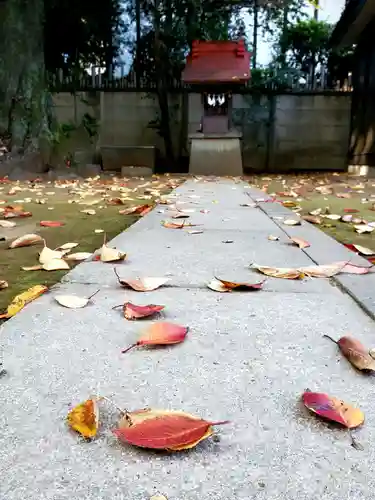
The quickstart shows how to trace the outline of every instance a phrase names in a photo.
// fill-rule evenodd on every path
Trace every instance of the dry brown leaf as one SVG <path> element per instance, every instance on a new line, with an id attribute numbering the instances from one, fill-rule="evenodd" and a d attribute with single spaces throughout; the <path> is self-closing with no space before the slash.
<path id="1" fill-rule="evenodd" d="M 292 268 L 279 268 L 275 267 L 263 266 L 255 264 L 253 263 L 251 267 L 268 276 L 276 278 L 291 279 L 300 279 L 304 278 L 304 274 L 301 270 Z"/>
<path id="2" fill-rule="evenodd" d="M 320 225 L 322 222 L 322 218 L 318 216 L 310 215 L 304 215 L 306 216 L 302 216 L 302 219 L 307 222 L 314 224 Z"/>
<path id="3" fill-rule="evenodd" d="M 26 234 L 20 237 L 19 237 L 12 242 L 9 246 L 10 249 L 29 246 L 34 245 L 40 243 L 44 243 L 44 239 L 39 235 L 35 234 Z"/>

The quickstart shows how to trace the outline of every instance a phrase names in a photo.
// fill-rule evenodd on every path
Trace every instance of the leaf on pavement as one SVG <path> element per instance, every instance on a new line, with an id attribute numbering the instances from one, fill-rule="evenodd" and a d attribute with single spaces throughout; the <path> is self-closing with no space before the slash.
<path id="1" fill-rule="evenodd" d="M 181 229 L 185 227 L 185 221 L 179 223 L 168 221 L 162 221 L 161 223 L 163 227 L 167 228 L 176 229 Z M 190 224 L 189 225 L 190 227 Z"/>
<path id="2" fill-rule="evenodd" d="M 125 443 L 144 448 L 153 449 L 159 449 L 171 451 L 177 451 L 190 449 L 194 447 L 199 443 L 213 434 L 213 426 L 227 424 L 227 421 L 219 422 L 210 422 L 189 414 L 181 412 L 162 410 L 145 409 L 147 410 L 140 410 L 126 414 L 120 421 L 117 429 L 114 429 L 113 432 L 119 440 Z"/>
<path id="3" fill-rule="evenodd" d="M 279 241 L 280 238 L 278 236 L 270 235 L 268 237 L 269 242 L 270 241 Z"/>
<path id="4" fill-rule="evenodd" d="M 296 219 L 287 219 L 283 221 L 283 224 L 288 226 L 292 226 L 301 225 L 301 221 Z"/>
<path id="5" fill-rule="evenodd" d="M 291 242 L 300 248 L 301 249 L 307 248 L 310 247 L 310 243 L 309 243 L 305 240 L 301 238 L 290 238 Z"/>
<path id="6" fill-rule="evenodd" d="M 56 221 L 44 220 L 45 221 L 40 221 L 40 226 L 45 227 L 55 228 L 56 227 L 61 227 L 65 225 L 65 223 L 60 221 Z"/>
<path id="7" fill-rule="evenodd" d="M 80 434 L 85 438 L 90 439 L 96 436 L 98 431 L 99 423 L 99 412 L 97 400 L 93 398 L 87 400 L 73 408 L 68 414 L 67 419 L 69 426 L 74 430 Z"/>
<path id="8" fill-rule="evenodd" d="M 352 337 L 346 336 L 342 337 L 337 341 L 336 341 L 328 335 L 323 336 L 329 339 L 337 345 L 342 353 L 348 360 L 353 366 L 359 370 L 366 372 L 375 372 L 375 360 L 371 356 L 368 351 L 361 342 Z"/>
<path id="9" fill-rule="evenodd" d="M 268 276 L 276 278 L 291 279 L 300 279 L 304 278 L 304 273 L 298 269 L 292 268 L 282 268 L 257 265 L 258 264 L 252 264 L 251 267 Z"/>
<path id="10" fill-rule="evenodd" d="M 54 297 L 57 302 L 64 307 L 72 309 L 76 309 L 85 307 L 89 302 L 99 291 L 98 289 L 95 293 L 88 297 L 79 297 L 72 295 L 58 295 Z"/>
<path id="11" fill-rule="evenodd" d="M 169 278 L 159 277 L 151 277 L 139 278 L 127 280 L 121 278 L 118 274 L 116 269 L 114 269 L 118 281 L 122 286 L 126 288 L 130 288 L 136 291 L 143 292 L 152 291 L 157 289 L 169 281 Z"/>
<path id="12" fill-rule="evenodd" d="M 35 234 L 26 234 L 24 235 L 19 237 L 12 241 L 9 246 L 10 249 L 29 246 L 34 245 L 40 243 L 44 243 L 44 239 L 39 235 Z"/>
<path id="13" fill-rule="evenodd" d="M 0 319 L 13 317 L 15 315 L 25 307 L 26 305 L 40 296 L 48 290 L 48 287 L 41 285 L 35 285 L 24 292 L 14 297 L 14 298 L 10 304 L 7 308 L 6 312 L 0 315 Z"/>
<path id="14" fill-rule="evenodd" d="M 349 429 L 355 428 L 361 425 L 364 421 L 364 415 L 361 410 L 357 409 L 338 399 L 330 396 L 324 393 L 317 393 L 306 391 L 302 397 L 304 405 L 311 411 L 323 418 L 340 424 Z"/>
<path id="15" fill-rule="evenodd" d="M 190 215 L 183 213 L 179 213 L 172 215 L 172 218 L 175 219 L 186 219 L 190 217 Z"/>
<path id="16" fill-rule="evenodd" d="M 208 288 L 215 291 L 220 292 L 230 292 L 235 290 L 240 291 L 254 291 L 262 289 L 265 282 L 265 280 L 261 282 L 255 283 L 233 282 L 220 279 L 216 277 L 207 284 Z"/>
<path id="17" fill-rule="evenodd" d="M 323 265 L 319 265 L 307 266 L 299 269 L 301 272 L 307 276 L 311 277 L 322 278 L 326 278 L 331 277 L 341 272 L 344 268 L 346 264 L 345 262 L 338 262 L 333 264 Z"/>
<path id="18" fill-rule="evenodd" d="M 127 302 L 122 306 L 123 308 L 124 317 L 129 320 L 136 320 L 145 318 L 153 316 L 161 311 L 166 307 L 162 305 L 147 304 L 149 305 L 137 305 L 130 302 Z"/>
<path id="19" fill-rule="evenodd" d="M 167 345 L 180 343 L 184 341 L 188 331 L 188 327 L 186 327 L 175 324 L 164 322 L 158 322 L 147 328 L 135 344 L 123 350 L 122 353 L 125 353 L 137 346 L 148 346 Z"/>

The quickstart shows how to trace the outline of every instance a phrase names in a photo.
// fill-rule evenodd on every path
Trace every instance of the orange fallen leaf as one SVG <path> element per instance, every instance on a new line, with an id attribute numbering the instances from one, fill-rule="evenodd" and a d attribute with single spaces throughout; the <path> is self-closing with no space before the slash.
<path id="1" fill-rule="evenodd" d="M 56 221 L 44 220 L 45 221 L 40 221 L 40 226 L 44 227 L 48 227 L 52 228 L 57 227 L 61 227 L 65 225 L 65 223 L 60 221 Z"/>
<path id="2" fill-rule="evenodd" d="M 302 249 L 310 247 L 310 243 L 309 243 L 301 238 L 290 238 L 293 244 L 297 245 L 300 249 Z"/>
<path id="3" fill-rule="evenodd" d="M 212 426 L 227 424 L 229 421 L 215 422 L 210 422 L 186 413 L 163 410 L 150 410 L 140 410 L 126 414 L 119 423 L 118 428 L 113 430 L 113 432 L 119 440 L 125 443 L 144 448 L 155 449 L 160 449 L 172 451 L 179 451 L 193 448 L 199 443 L 213 434 Z"/>
<path id="4" fill-rule="evenodd" d="M 125 353 L 137 346 L 149 346 L 177 344 L 183 342 L 188 332 L 188 327 L 186 327 L 175 324 L 164 322 L 158 322 L 147 328 L 135 344 L 123 350 L 122 353 Z"/>
<path id="5" fill-rule="evenodd" d="M 124 317 L 129 320 L 135 320 L 153 316 L 158 313 L 162 311 L 166 306 L 152 304 L 146 305 L 137 305 L 130 302 L 126 302 L 122 307 L 123 309 Z M 116 306 L 119 307 L 121 306 Z"/>
<path id="6" fill-rule="evenodd" d="M 255 283 L 233 282 L 220 279 L 215 277 L 215 279 L 210 281 L 207 285 L 212 290 L 219 292 L 230 292 L 234 290 L 241 291 L 253 291 L 262 289 L 265 282 L 265 280 L 261 282 Z"/>
<path id="7" fill-rule="evenodd" d="M 169 278 L 159 277 L 151 277 L 139 278 L 127 280 L 120 278 L 116 269 L 114 269 L 118 281 L 122 286 L 126 288 L 130 288 L 136 291 L 143 292 L 152 291 L 157 289 L 169 281 Z"/>
<path id="8" fill-rule="evenodd" d="M 342 337 L 337 341 L 328 335 L 323 336 L 329 339 L 337 345 L 342 353 L 348 360 L 351 364 L 359 370 L 366 372 L 375 372 L 375 361 L 361 342 L 352 337 L 346 336 Z"/>
<path id="9" fill-rule="evenodd" d="M 9 318 L 14 316 L 20 311 L 29 303 L 37 298 L 48 290 L 48 287 L 41 285 L 35 285 L 24 292 L 14 297 L 10 304 L 7 308 L 6 312 L 0 315 L 0 319 Z"/>
<path id="10" fill-rule="evenodd" d="M 185 221 L 181 222 L 183 223 L 178 223 L 167 221 L 162 221 L 161 223 L 163 227 L 167 228 L 176 229 L 181 229 L 185 227 Z"/>
<path id="11" fill-rule="evenodd" d="M 290 268 L 279 268 L 275 267 L 263 266 L 255 264 L 253 263 L 251 267 L 268 276 L 276 278 L 291 279 L 300 279 L 304 278 L 304 273 L 298 269 Z"/>
<path id="12" fill-rule="evenodd" d="M 43 242 L 44 244 L 44 240 L 40 235 L 34 234 L 26 234 L 24 235 L 19 237 L 14 240 L 13 241 L 9 246 L 10 249 L 34 245 Z"/>
<path id="13" fill-rule="evenodd" d="M 90 439 L 96 436 L 98 430 L 99 424 L 99 413 L 97 401 L 95 398 L 87 400 L 73 408 L 68 414 L 67 418 L 69 426 L 84 437 Z"/>
<path id="14" fill-rule="evenodd" d="M 286 200 L 282 202 L 282 205 L 287 208 L 293 208 L 298 206 L 298 204 L 294 201 L 290 200 Z"/>
<path id="15" fill-rule="evenodd" d="M 317 393 L 306 391 L 302 397 L 304 405 L 312 412 L 328 420 L 336 422 L 350 429 L 360 426 L 364 421 L 364 415 L 362 411 L 347 404 L 345 402 L 324 393 Z"/>

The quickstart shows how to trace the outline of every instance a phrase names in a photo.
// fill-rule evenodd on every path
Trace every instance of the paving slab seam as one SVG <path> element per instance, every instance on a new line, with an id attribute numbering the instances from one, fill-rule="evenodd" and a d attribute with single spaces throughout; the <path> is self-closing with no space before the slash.
<path id="1" fill-rule="evenodd" d="M 339 276 L 334 276 L 328 279 L 331 285 L 336 287 L 344 293 L 348 295 L 371 319 L 375 320 L 375 312 L 365 304 L 351 288 L 342 283 Z M 292 237 L 287 230 L 278 220 L 271 216 L 266 212 L 262 206 L 258 205 L 258 208 L 273 221 L 284 234 L 289 238 Z M 301 249 L 302 251 L 314 264 L 319 265 L 319 262 L 310 255 L 305 249 Z M 245 193 L 255 202 L 256 202 L 250 193 Z M 287 210 L 291 215 L 295 216 L 294 212 L 288 209 Z M 338 242 L 336 242 L 338 246 L 342 245 Z"/>

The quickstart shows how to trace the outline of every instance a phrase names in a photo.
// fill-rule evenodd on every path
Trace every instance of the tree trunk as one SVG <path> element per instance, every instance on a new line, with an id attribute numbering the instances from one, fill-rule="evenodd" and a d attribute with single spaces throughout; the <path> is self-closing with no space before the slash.
<path id="1" fill-rule="evenodd" d="M 9 136 L 12 149 L 35 150 L 38 146 L 38 140 L 49 128 L 48 105 L 50 101 L 45 82 L 43 39 L 44 0 L 6 0 L 0 12 L 0 58 L 2 62 L 0 72 L 0 128 L 4 134 Z"/>
<path id="2" fill-rule="evenodd" d="M 160 23 L 159 0 L 155 0 L 154 19 L 154 31 L 155 35 L 154 42 L 155 67 L 156 79 L 157 94 L 160 112 L 160 122 L 161 134 L 164 140 L 166 158 L 168 165 L 173 165 L 175 159 L 170 124 L 170 116 L 168 98 L 168 82 L 166 77 L 167 69 L 167 61 L 164 61 L 161 44 L 160 35 Z"/>

